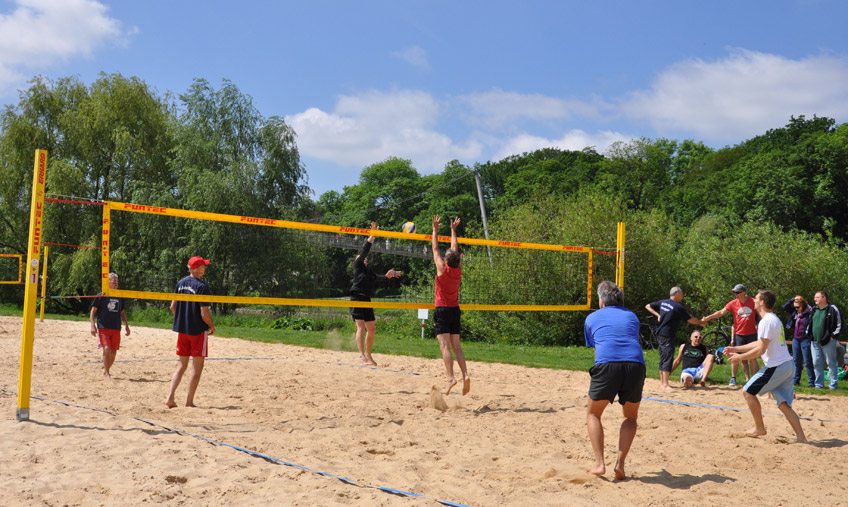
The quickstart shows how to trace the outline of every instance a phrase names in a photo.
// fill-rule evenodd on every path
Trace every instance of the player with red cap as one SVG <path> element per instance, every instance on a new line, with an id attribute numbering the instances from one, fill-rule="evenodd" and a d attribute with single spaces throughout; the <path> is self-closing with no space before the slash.
<path id="1" fill-rule="evenodd" d="M 205 360 L 208 354 L 208 335 L 214 334 L 215 329 L 211 316 L 209 302 L 187 301 L 179 301 L 173 300 L 170 308 L 175 317 L 172 329 L 178 333 L 178 340 L 176 353 L 179 358 L 179 363 L 172 377 L 170 389 L 166 404 L 170 409 L 178 406 L 174 400 L 175 392 L 188 366 L 189 358 L 192 358 L 193 370 L 186 401 L 186 407 L 194 407 L 194 396 L 199 383 Z M 188 262 L 190 274 L 178 282 L 175 292 L 180 294 L 203 295 L 212 295 L 209 286 L 201 280 L 210 261 L 194 255 Z"/>

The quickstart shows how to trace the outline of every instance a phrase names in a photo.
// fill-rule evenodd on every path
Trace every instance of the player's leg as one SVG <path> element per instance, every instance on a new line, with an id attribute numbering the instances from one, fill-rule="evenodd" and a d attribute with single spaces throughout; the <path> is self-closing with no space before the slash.
<path id="1" fill-rule="evenodd" d="M 800 422 L 800 419 L 795 411 L 785 402 L 780 404 L 779 408 L 795 432 L 798 443 L 808 443 L 804 432 Z"/>
<path id="2" fill-rule="evenodd" d="M 460 334 L 450 334 L 450 338 L 451 346 L 456 357 L 456 359 L 461 371 L 463 382 L 463 390 L 462 394 L 465 395 L 470 391 L 471 380 L 467 370 L 466 360 L 461 345 Z"/>
<path id="3" fill-rule="evenodd" d="M 169 408 L 173 408 L 177 406 L 174 399 L 175 392 L 180 383 L 184 373 L 188 366 L 189 360 L 189 356 L 179 356 L 179 362 L 175 371 L 172 376 L 169 394 L 165 403 Z"/>
<path id="4" fill-rule="evenodd" d="M 189 385 L 189 387 L 186 402 L 186 407 L 195 407 L 194 402 L 194 398 L 201 376 L 205 362 L 205 358 L 201 356 L 199 357 L 192 357 L 193 370 Z"/>
<path id="5" fill-rule="evenodd" d="M 587 406 L 587 426 L 590 439 L 595 457 L 595 466 L 588 471 L 589 474 L 598 475 L 602 475 L 605 473 L 604 452 L 604 432 L 601 418 L 604 411 L 610 403 L 608 400 L 593 400 L 589 398 Z"/>
<path id="6" fill-rule="evenodd" d="M 372 356 L 372 349 L 375 338 L 376 326 L 375 319 L 370 321 L 365 321 L 366 336 L 365 341 L 365 356 L 367 364 L 376 366 L 378 364 L 374 360 Z"/>
<path id="7" fill-rule="evenodd" d="M 755 423 L 755 427 L 747 432 L 748 435 L 753 437 L 762 436 L 767 434 L 764 424 L 761 405 L 756 395 L 751 394 L 747 391 L 743 391 L 744 396 Z"/>
<path id="8" fill-rule="evenodd" d="M 440 348 L 448 379 L 448 384 L 446 390 L 446 394 L 449 394 L 451 390 L 457 383 L 453 371 L 453 357 L 451 353 L 450 333 L 437 334 L 437 338 Z"/>
<path id="9" fill-rule="evenodd" d="M 356 328 L 355 339 L 360 355 L 360 359 L 362 363 L 367 364 L 369 362 L 367 357 L 365 354 L 365 338 L 366 332 L 365 325 L 365 321 L 361 319 L 355 319 Z"/>
<path id="10" fill-rule="evenodd" d="M 614 470 L 617 479 L 626 479 L 624 466 L 627 455 L 637 432 L 637 426 L 638 412 L 640 403 L 636 403 L 626 402 L 622 407 L 624 419 L 620 427 L 619 446 L 618 456 Z"/>

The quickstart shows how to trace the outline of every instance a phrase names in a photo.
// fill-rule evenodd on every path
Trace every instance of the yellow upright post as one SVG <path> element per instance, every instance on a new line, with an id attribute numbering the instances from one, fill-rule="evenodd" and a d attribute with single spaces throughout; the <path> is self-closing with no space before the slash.
<path id="1" fill-rule="evenodd" d="M 616 264 L 616 278 L 615 282 L 619 287 L 623 289 L 624 283 L 625 258 L 626 227 L 624 222 L 619 222 L 617 228 Z"/>
<path id="2" fill-rule="evenodd" d="M 49 245 L 45 245 L 44 250 L 43 261 L 42 265 L 41 298 L 41 303 L 39 320 L 43 322 L 46 303 L 47 302 L 46 295 L 47 273 L 47 265 L 48 259 Z"/>
<path id="3" fill-rule="evenodd" d="M 111 208 L 107 205 L 103 205 L 102 224 L 101 260 L 101 291 L 105 296 L 109 296 L 109 274 L 110 236 Z"/>
<path id="4" fill-rule="evenodd" d="M 16 413 L 16 421 L 29 421 L 29 407 L 32 369 L 36 298 L 37 296 L 40 248 L 42 239 L 45 183 L 47 159 L 47 150 L 36 150 L 35 155 L 29 235 L 28 241 L 27 272 L 25 283 L 25 293 L 23 313 L 22 339 L 18 396 L 18 403 Z"/>

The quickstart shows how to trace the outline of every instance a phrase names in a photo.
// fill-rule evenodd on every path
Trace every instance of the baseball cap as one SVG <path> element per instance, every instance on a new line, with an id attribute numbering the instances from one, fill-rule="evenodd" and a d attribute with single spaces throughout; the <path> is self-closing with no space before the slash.
<path id="1" fill-rule="evenodd" d="M 200 266 L 210 264 L 210 260 L 206 260 L 199 256 L 195 256 L 188 260 L 188 267 L 192 269 L 196 268 Z"/>
<path id="2" fill-rule="evenodd" d="M 733 287 L 732 292 L 736 294 L 743 292 L 747 292 L 747 288 L 743 285 L 742 284 L 738 284 Z"/>

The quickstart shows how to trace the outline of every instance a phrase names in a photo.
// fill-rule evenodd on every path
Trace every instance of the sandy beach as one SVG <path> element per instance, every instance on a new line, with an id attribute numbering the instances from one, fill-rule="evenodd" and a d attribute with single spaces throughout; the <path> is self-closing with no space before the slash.
<path id="1" fill-rule="evenodd" d="M 743 435 L 753 425 L 739 387 L 720 386 L 665 392 L 654 378 L 646 382 L 637 435 L 627 463 L 627 481 L 612 480 L 621 410 L 616 403 L 605 414 L 607 473 L 603 478 L 586 475 L 594 460 L 584 421 L 589 374 L 474 362 L 470 356 L 471 393 L 463 397 L 458 388 L 444 399 L 447 410 L 434 408 L 430 389 L 445 387 L 442 361 L 381 355 L 379 325 L 375 347 L 376 369 L 358 366 L 358 354 L 214 337 L 195 401 L 198 408 L 184 408 L 189 371 L 177 393 L 178 408 L 168 409 L 164 403 L 176 362 L 174 332 L 137 327 L 122 342 L 111 382 L 103 381 L 100 352 L 86 322 L 45 321 L 36 323 L 30 422 L 15 422 L 21 346 L 21 318 L 0 317 L 0 411 L 0 485 L 0 505 L 440 505 L 659 505 L 836 505 L 848 501 L 840 467 L 848 440 L 848 398 L 798 394 L 794 406 L 812 445 L 795 444 L 793 431 L 770 399 L 762 399 L 768 435 L 755 439 Z M 353 339 L 347 336 L 327 335 L 328 344 Z"/>

